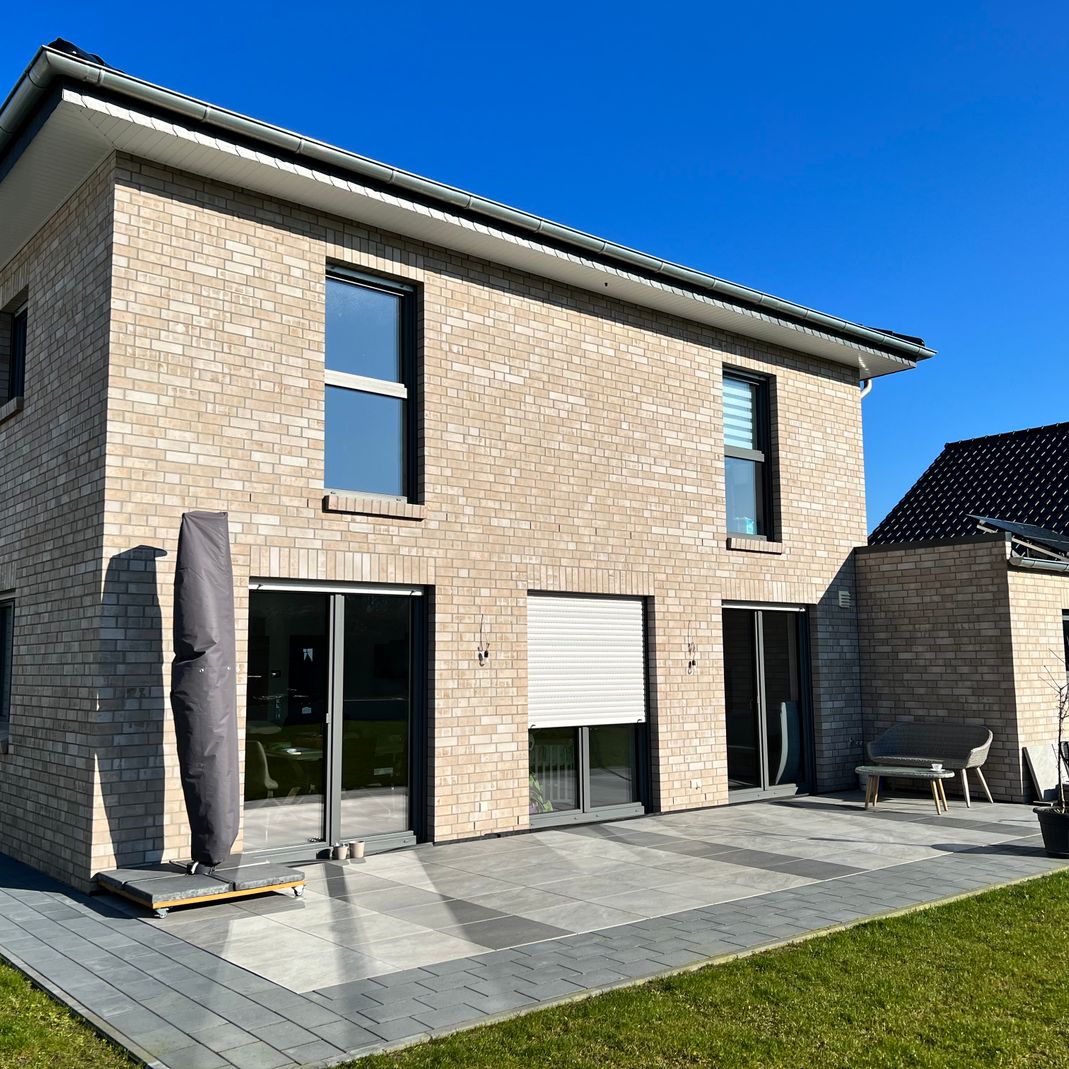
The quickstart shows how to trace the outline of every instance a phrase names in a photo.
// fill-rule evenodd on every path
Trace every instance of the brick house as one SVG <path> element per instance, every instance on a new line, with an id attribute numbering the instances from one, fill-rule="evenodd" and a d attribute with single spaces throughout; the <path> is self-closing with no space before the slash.
<path id="1" fill-rule="evenodd" d="M 1054 741 L 1057 729 L 1052 682 L 1064 680 L 1069 662 L 1069 422 L 949 443 L 856 554 L 859 620 L 866 739 L 898 719 L 951 719 L 984 724 L 995 734 L 985 775 L 996 798 L 1015 801 L 1032 801 L 1032 787 L 1022 762 L 1023 747 Z"/>
<path id="2" fill-rule="evenodd" d="M 0 320 L 6 383 L 0 415 L 0 617 L 3 642 L 0 849 L 81 886 L 100 868 L 183 856 L 188 840 L 167 699 L 173 563 L 182 512 L 227 511 L 235 566 L 245 821 L 239 849 L 307 859 L 334 841 L 363 837 L 372 850 L 514 832 L 552 822 L 606 819 L 849 784 L 862 747 L 853 550 L 866 537 L 859 382 L 912 367 L 932 352 L 916 339 L 866 328 L 648 256 L 143 82 L 59 42 L 40 51 L 0 111 Z"/>

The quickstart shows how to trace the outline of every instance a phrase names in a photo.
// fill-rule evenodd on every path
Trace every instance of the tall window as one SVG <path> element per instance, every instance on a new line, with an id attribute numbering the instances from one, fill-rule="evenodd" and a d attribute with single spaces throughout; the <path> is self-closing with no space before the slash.
<path id="1" fill-rule="evenodd" d="M 1066 671 L 1067 680 L 1069 680 L 1069 611 L 1063 611 L 1062 621 L 1063 629 L 1063 638 L 1065 655 Z"/>
<path id="2" fill-rule="evenodd" d="M 768 384 L 766 379 L 727 372 L 724 377 L 724 432 L 727 526 L 729 533 L 765 537 L 770 537 L 769 451 L 768 436 Z"/>
<path id="3" fill-rule="evenodd" d="M 6 734 L 10 712 L 10 698 L 13 640 L 14 601 L 10 600 L 0 600 L 0 734 Z"/>
<path id="4" fill-rule="evenodd" d="M 25 304 L 0 315 L 0 405 L 23 395 L 23 387 L 26 345 L 27 310 Z"/>
<path id="5" fill-rule="evenodd" d="M 328 489 L 406 498 L 412 496 L 411 396 L 414 291 L 405 287 L 333 274 L 326 281 L 326 373 L 325 484 Z"/>

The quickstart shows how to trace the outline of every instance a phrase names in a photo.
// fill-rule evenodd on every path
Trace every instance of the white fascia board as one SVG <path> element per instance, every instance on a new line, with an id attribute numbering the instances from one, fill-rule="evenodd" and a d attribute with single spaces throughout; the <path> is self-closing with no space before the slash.
<path id="1" fill-rule="evenodd" d="M 62 167 L 73 145 L 100 160 L 113 150 L 422 241 L 571 286 L 854 368 L 862 380 L 914 367 L 915 361 L 832 335 L 810 324 L 791 322 L 761 310 L 739 306 L 711 294 L 697 293 L 664 280 L 642 276 L 618 265 L 599 262 L 574 251 L 560 249 L 452 212 L 441 206 L 429 205 L 255 149 L 67 87 L 60 102 L 34 141 L 42 138 L 54 123 L 65 129 L 58 152 L 54 137 L 32 161 L 29 149 L 0 187 L 0 218 L 7 198 L 5 189 L 18 172 L 31 169 L 36 177 Z M 0 232 L 0 262 L 7 262 L 10 246 Z"/>

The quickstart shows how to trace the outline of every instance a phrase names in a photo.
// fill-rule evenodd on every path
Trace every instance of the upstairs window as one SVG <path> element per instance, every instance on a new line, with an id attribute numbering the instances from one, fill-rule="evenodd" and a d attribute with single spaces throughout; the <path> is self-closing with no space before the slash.
<path id="1" fill-rule="evenodd" d="M 0 315 L 0 405 L 23 396 L 26 347 L 27 317 L 27 309 L 24 303 Z"/>
<path id="2" fill-rule="evenodd" d="M 766 379 L 733 372 L 724 375 L 724 434 L 727 528 L 731 534 L 770 538 L 770 510 L 768 383 Z"/>
<path id="3" fill-rule="evenodd" d="M 325 486 L 332 491 L 364 493 L 407 499 L 413 497 L 413 453 L 410 386 L 412 379 L 414 293 L 410 288 L 340 273 L 329 275 L 326 282 Z"/>

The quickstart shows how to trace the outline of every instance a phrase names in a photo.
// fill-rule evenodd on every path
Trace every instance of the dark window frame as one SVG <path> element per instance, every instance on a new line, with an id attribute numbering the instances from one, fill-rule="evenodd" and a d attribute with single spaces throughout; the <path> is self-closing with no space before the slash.
<path id="1" fill-rule="evenodd" d="M 10 722 L 11 696 L 13 664 L 15 617 L 15 599 L 11 596 L 0 596 L 0 736 L 6 736 Z"/>
<path id="2" fill-rule="evenodd" d="M 400 343 L 398 384 L 405 388 L 406 396 L 402 398 L 401 470 L 401 495 L 384 494 L 352 487 L 325 487 L 330 491 L 418 503 L 420 499 L 418 432 L 420 421 L 420 403 L 417 372 L 417 343 L 419 288 L 412 283 L 383 277 L 336 264 L 328 264 L 325 276 L 326 281 L 338 281 L 393 295 L 400 299 Z M 397 397 L 396 393 L 385 390 L 381 392 L 362 386 L 327 382 L 328 386 L 376 396 Z M 325 371 L 330 375 L 329 354 L 324 346 Z M 325 448 L 324 444 L 324 483 L 325 479 Z M 377 380 L 388 384 L 392 380 Z M 363 377 L 371 381 L 376 377 Z M 334 372 L 343 376 L 346 372 Z"/>
<path id="3" fill-rule="evenodd" d="M 760 484 L 757 488 L 757 500 L 760 524 L 764 529 L 756 533 L 732 530 L 729 518 L 725 513 L 728 535 L 770 541 L 774 540 L 775 530 L 772 489 L 773 485 L 771 431 L 771 381 L 770 377 L 725 366 L 722 379 L 743 382 L 754 388 L 754 427 L 757 449 L 747 449 L 726 444 L 726 431 L 723 436 L 725 464 L 725 505 L 726 501 L 726 462 L 728 458 L 746 460 L 761 466 L 757 469 Z"/>
<path id="4" fill-rule="evenodd" d="M 25 298 L 18 299 L 0 315 L 0 327 L 3 331 L 3 360 L 6 365 L 6 382 L 0 394 L 0 406 L 21 398 L 24 394 L 24 386 L 28 315 L 28 305 Z"/>

